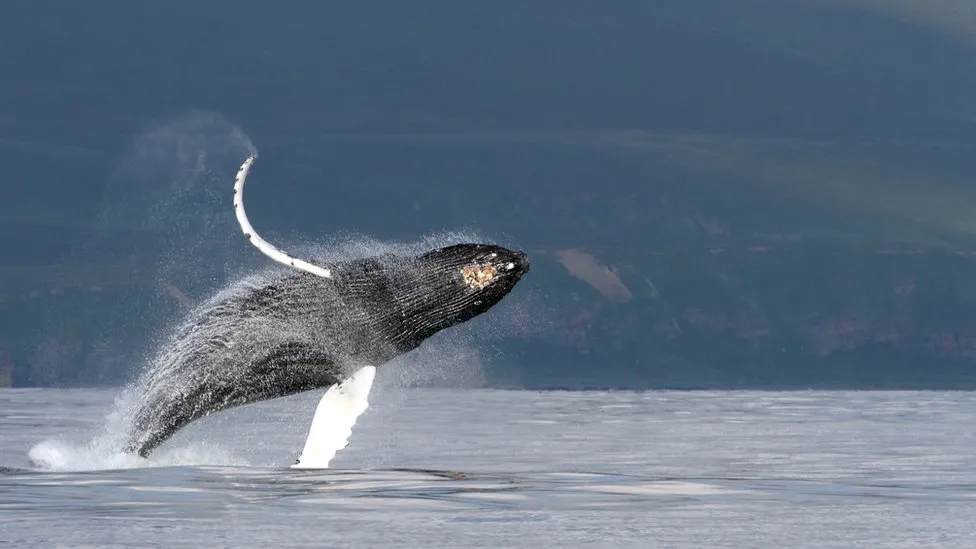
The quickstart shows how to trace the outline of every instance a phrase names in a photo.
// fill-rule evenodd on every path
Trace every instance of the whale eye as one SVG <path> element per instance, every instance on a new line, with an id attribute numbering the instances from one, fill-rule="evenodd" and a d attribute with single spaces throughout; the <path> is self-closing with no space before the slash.
<path id="1" fill-rule="evenodd" d="M 505 265 L 505 270 L 510 271 L 514 269 L 515 268 L 515 264 L 512 262 L 510 262 Z"/>
<path id="2" fill-rule="evenodd" d="M 497 257 L 497 253 L 493 252 L 487 256 L 489 260 L 490 259 L 493 259 Z"/>

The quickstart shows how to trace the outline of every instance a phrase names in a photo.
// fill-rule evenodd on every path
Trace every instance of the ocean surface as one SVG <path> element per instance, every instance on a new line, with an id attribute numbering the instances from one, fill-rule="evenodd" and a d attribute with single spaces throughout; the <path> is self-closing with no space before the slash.
<path id="1" fill-rule="evenodd" d="M 198 421 L 170 440 L 150 462 L 128 469 L 109 468 L 114 462 L 83 445 L 104 430 L 117 390 L 0 390 L 0 547 L 578 547 L 737 548 L 976 547 L 976 393 L 946 392 L 531 392 L 490 390 L 404 389 L 378 383 L 348 445 L 325 471 L 287 470 L 298 454 L 319 392 L 239 408 Z M 28 453 L 37 443 L 54 444 L 76 460 L 77 472 L 30 471 Z"/>

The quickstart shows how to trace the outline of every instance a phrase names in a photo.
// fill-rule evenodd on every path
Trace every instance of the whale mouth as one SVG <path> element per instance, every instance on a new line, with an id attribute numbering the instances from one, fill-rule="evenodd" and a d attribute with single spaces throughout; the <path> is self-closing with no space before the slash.
<path id="1" fill-rule="evenodd" d="M 510 251 L 505 259 L 495 264 L 499 274 L 513 276 L 520 278 L 532 268 L 527 254 L 522 251 Z"/>
<path id="2" fill-rule="evenodd" d="M 510 271 L 513 269 L 523 274 L 527 272 L 531 269 L 531 265 L 528 256 L 524 251 L 519 250 L 513 252 L 514 260 L 506 264 L 506 269 Z M 512 267 L 508 267 L 508 265 L 512 265 Z"/>

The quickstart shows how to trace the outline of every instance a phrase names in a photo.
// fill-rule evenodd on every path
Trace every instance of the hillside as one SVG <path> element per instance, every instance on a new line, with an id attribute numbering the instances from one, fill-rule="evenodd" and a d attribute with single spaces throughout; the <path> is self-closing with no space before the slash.
<path id="1" fill-rule="evenodd" d="M 334 246 L 356 235 L 401 242 L 456 229 L 527 249 L 536 266 L 510 302 L 464 333 L 478 335 L 485 384 L 524 387 L 973 387 L 975 316 L 972 284 L 976 199 L 976 20 L 958 0 L 917 3 L 889 0 L 619 2 L 534 1 L 476 6 L 431 1 L 340 7 L 302 0 L 283 8 L 261 3 L 140 7 L 114 0 L 89 6 L 14 3 L 0 21 L 0 61 L 0 168 L 5 199 L 0 205 L 0 385 L 119 384 L 132 377 L 188 307 L 266 262 L 239 237 L 228 205 L 231 175 L 251 147 L 260 152 L 248 193 L 248 212 L 264 236 L 299 250 Z"/>

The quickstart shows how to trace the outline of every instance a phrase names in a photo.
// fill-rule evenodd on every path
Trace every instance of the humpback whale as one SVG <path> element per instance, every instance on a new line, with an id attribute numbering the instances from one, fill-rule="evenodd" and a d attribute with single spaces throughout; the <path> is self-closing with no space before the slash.
<path id="1" fill-rule="evenodd" d="M 434 249 L 413 256 L 384 254 L 322 266 L 291 256 L 269 244 L 254 231 L 243 208 L 243 185 L 256 156 L 246 158 L 235 177 L 234 208 L 244 236 L 265 255 L 290 269 L 268 275 L 255 275 L 225 289 L 194 310 L 178 328 L 137 383 L 140 399 L 122 450 L 147 457 L 178 430 L 197 419 L 229 408 L 339 384 L 365 368 L 378 367 L 416 348 L 432 335 L 485 313 L 509 294 L 531 265 L 525 253 L 486 243 L 462 243 Z"/>

